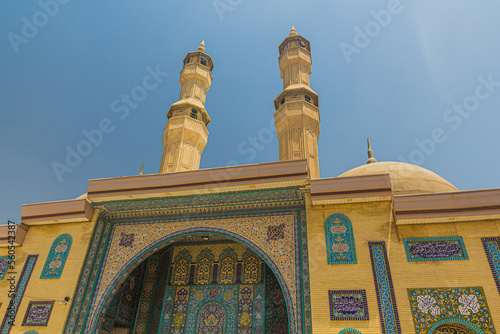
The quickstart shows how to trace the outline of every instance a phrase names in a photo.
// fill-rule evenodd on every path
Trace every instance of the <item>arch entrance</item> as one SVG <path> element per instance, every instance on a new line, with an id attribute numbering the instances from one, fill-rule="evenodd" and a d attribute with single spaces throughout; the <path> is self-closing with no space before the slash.
<path id="1" fill-rule="evenodd" d="M 264 259 L 249 247 L 226 236 L 214 234 L 192 234 L 176 239 L 175 243 L 169 245 L 151 255 L 133 270 L 108 298 L 107 309 L 102 312 L 104 319 L 100 328 L 100 333 L 138 334 L 227 333 L 283 334 L 289 332 L 287 307 L 284 295 L 277 278 Z"/>

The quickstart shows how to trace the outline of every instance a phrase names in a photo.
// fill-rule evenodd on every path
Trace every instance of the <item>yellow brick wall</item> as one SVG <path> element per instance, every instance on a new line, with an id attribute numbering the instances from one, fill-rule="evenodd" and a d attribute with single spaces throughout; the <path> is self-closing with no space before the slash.
<path id="1" fill-rule="evenodd" d="M 321 333 L 336 334 L 344 328 L 354 328 L 365 334 L 381 334 L 380 318 L 368 244 L 372 241 L 385 241 L 387 249 L 402 333 L 415 333 L 407 292 L 407 288 L 466 287 L 479 286 L 483 287 L 491 314 L 497 331 L 500 325 L 500 298 L 480 238 L 499 236 L 499 221 L 465 223 L 454 223 L 396 227 L 393 220 L 390 202 L 378 202 L 312 206 L 308 198 L 307 203 L 307 217 L 310 269 L 313 334 Z M 408 262 L 402 238 L 436 237 L 462 236 L 470 260 L 446 261 Z M 324 223 L 329 216 L 336 213 L 344 214 L 352 221 L 358 264 L 328 265 L 327 261 Z M 328 290 L 361 290 L 366 290 L 370 321 L 331 321 Z"/>
<path id="2" fill-rule="evenodd" d="M 72 223 L 30 226 L 22 247 L 16 247 L 16 285 L 28 255 L 38 254 L 38 258 L 25 292 L 16 317 L 15 326 L 11 329 L 11 334 L 24 333 L 29 330 L 34 330 L 41 334 L 51 334 L 62 333 L 68 314 L 86 254 L 97 216 L 97 209 L 91 222 L 81 223 Z M 57 237 L 66 233 L 72 236 L 72 243 L 61 278 L 55 279 L 40 279 L 41 273 L 52 244 Z M 52 301 L 55 300 L 50 319 L 47 327 L 35 326 L 21 326 L 25 314 L 30 301 Z M 1 320 L 3 320 L 9 301 L 8 295 L 9 283 L 5 279 L 0 281 L 0 301 L 2 305 L 0 309 Z M 58 303 L 67 296 L 72 298 L 67 305 Z M 0 256 L 7 255 L 7 248 L 0 248 Z"/>

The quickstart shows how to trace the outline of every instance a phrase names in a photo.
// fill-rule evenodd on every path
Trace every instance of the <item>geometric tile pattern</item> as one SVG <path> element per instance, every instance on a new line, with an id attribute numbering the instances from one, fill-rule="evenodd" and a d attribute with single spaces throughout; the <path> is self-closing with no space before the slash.
<path id="1" fill-rule="evenodd" d="M 190 287 L 178 287 L 176 293 L 176 297 L 174 307 L 172 313 L 172 322 L 170 334 L 180 334 L 184 333 L 186 324 L 186 315 L 190 293 Z"/>
<path id="2" fill-rule="evenodd" d="M 303 290 L 302 288 L 303 297 L 303 301 L 304 313 L 303 317 L 304 321 L 304 333 L 312 333 L 311 305 L 309 270 L 308 244 L 307 233 L 306 213 L 305 210 L 300 210 L 301 242 L 300 249 L 301 247 L 302 276 Z"/>
<path id="3" fill-rule="evenodd" d="M 227 323 L 226 313 L 224 307 L 220 303 L 216 302 L 209 302 L 204 305 L 201 309 L 198 314 L 197 324 L 197 328 L 196 333 L 226 333 L 226 321 Z"/>
<path id="4" fill-rule="evenodd" d="M 253 192 L 233 193 L 214 195 L 206 195 L 178 198 L 173 198 L 157 199 L 137 201 L 123 201 L 100 203 L 93 204 L 93 207 L 102 209 L 107 212 L 115 214 L 119 214 L 125 217 L 130 217 L 137 213 L 143 213 L 163 211 L 165 213 L 179 215 L 183 209 L 195 214 L 220 212 L 225 207 L 230 209 L 239 208 L 249 209 L 254 208 L 278 207 L 273 203 L 280 202 L 296 205 L 303 205 L 303 191 L 292 188 L 287 189 L 264 190 Z"/>
<path id="5" fill-rule="evenodd" d="M 369 320 L 369 317 L 365 290 L 329 290 L 330 312 L 330 320 Z"/>
<path id="6" fill-rule="evenodd" d="M 496 333 L 483 290 L 481 287 L 468 287 L 466 288 L 439 288 L 417 289 L 408 289 L 408 294 L 416 332 L 418 334 L 432 333 L 435 329 L 443 324 L 448 324 L 455 323 L 463 325 L 477 333 Z"/>
<path id="7" fill-rule="evenodd" d="M 500 238 L 497 237 L 493 238 L 482 238 L 482 242 L 493 276 L 495 282 L 499 293 L 500 293 Z"/>
<path id="8" fill-rule="evenodd" d="M 40 279 L 45 279 L 60 278 L 68 255 L 69 253 L 72 242 L 71 236 L 67 234 L 64 234 L 55 239 L 52 245 L 50 250 L 44 267 L 42 271 Z"/>
<path id="9" fill-rule="evenodd" d="M 138 301 L 141 296 L 142 283 L 145 275 L 146 267 L 146 261 L 139 266 L 131 273 L 120 287 L 116 295 L 120 296 L 121 295 L 115 320 L 128 327 L 131 328 L 134 322 L 137 313 Z"/>
<path id="10" fill-rule="evenodd" d="M 265 301 L 266 305 L 265 310 L 265 334 L 285 334 L 289 333 L 287 312 L 285 303 L 283 299 L 283 295 L 280 291 L 280 285 L 272 271 L 266 268 L 265 291 Z"/>
<path id="11" fill-rule="evenodd" d="M 73 334 L 93 331 L 105 320 L 101 312 L 112 301 L 106 296 L 115 294 L 107 290 L 98 298 L 105 298 L 96 304 L 96 292 L 103 287 L 101 274 L 112 243 L 111 234 L 115 225 L 125 225 L 128 220 L 130 225 L 140 225 L 153 222 L 162 222 L 164 227 L 177 222 L 196 223 L 200 222 L 200 226 L 170 234 L 163 239 L 156 239 L 153 244 L 144 249 L 130 263 L 130 267 L 118 267 L 116 272 L 120 275 L 104 286 L 114 289 L 115 284 L 120 286 L 137 264 L 155 252 L 194 232 L 209 233 L 219 233 L 230 237 L 243 244 L 249 245 L 252 250 L 265 260 L 276 274 L 283 289 L 288 308 L 287 317 L 290 321 L 290 333 L 312 333 L 311 321 L 307 242 L 304 190 L 296 188 L 283 189 L 171 198 L 155 200 L 147 200 L 112 202 L 93 204 L 93 207 L 101 209 L 87 254 L 65 327 L 64 334 Z M 240 231 L 233 232 L 221 229 L 222 221 L 217 228 L 203 226 L 203 221 L 212 218 L 220 220 L 221 217 L 234 219 L 241 218 L 252 218 L 252 223 L 261 226 L 278 225 L 283 222 L 281 216 L 293 215 L 293 225 L 285 225 L 285 240 L 291 233 L 294 244 L 292 252 L 288 252 L 293 257 L 293 265 L 288 261 L 287 266 L 292 274 L 291 281 L 280 269 L 267 250 Z M 260 217 L 279 217 L 277 221 L 259 222 Z M 135 233 L 133 249 L 137 243 L 136 236 L 142 236 L 134 231 L 121 230 L 126 233 Z M 283 240 L 268 240 L 274 244 Z M 120 251 L 125 250 L 128 254 L 128 248 L 122 247 Z M 270 245 L 271 251 L 277 245 Z"/>
<path id="12" fill-rule="evenodd" d="M 86 288 L 94 285 L 98 275 L 101 262 L 100 262 L 105 253 L 105 249 L 109 235 L 112 226 L 109 222 L 109 218 L 104 212 L 100 212 L 96 224 L 85 261 L 76 291 L 66 323 L 65 334 L 82 333 L 86 324 L 87 314 L 93 295 L 92 290 Z"/>
<path id="13" fill-rule="evenodd" d="M 257 285 L 254 285 L 254 298 L 253 313 L 253 317 L 252 326 L 255 334 L 263 334 L 265 318 L 265 313 L 264 286 L 261 284 Z"/>
<path id="14" fill-rule="evenodd" d="M 356 254 L 351 221 L 345 215 L 339 214 L 333 214 L 327 218 L 325 225 L 325 229 L 327 253 L 327 258 L 328 264 L 356 264 Z"/>
<path id="15" fill-rule="evenodd" d="M 245 285 L 223 284 L 225 285 L 196 285 L 176 287 L 169 287 L 164 301 L 162 321 L 159 333 L 166 334 L 197 333 L 258 334 L 263 334 L 264 313 L 263 296 L 263 284 Z M 258 319 L 256 322 L 251 319 Z"/>
<path id="16" fill-rule="evenodd" d="M 175 287 L 168 287 L 166 291 L 166 292 L 163 304 L 161 320 L 160 325 L 160 329 L 159 334 L 167 334 L 169 330 L 170 326 L 171 316 L 171 312 L 173 308 L 174 302 L 174 297 Z"/>
<path id="17" fill-rule="evenodd" d="M 147 326 L 147 332 L 157 334 L 159 333 L 162 314 L 163 302 L 165 295 L 165 291 L 169 274 L 169 270 L 171 266 L 171 251 L 167 251 L 162 253 L 158 267 L 158 271 L 156 275 L 156 280 L 154 288 L 154 294 L 151 303 L 151 309 L 149 313 L 149 318 Z"/>
<path id="18" fill-rule="evenodd" d="M 120 241 L 119 246 L 124 247 L 132 247 L 134 242 L 134 234 L 125 233 L 121 233 L 121 237 Z"/>
<path id="19" fill-rule="evenodd" d="M 0 328 L 0 334 L 9 334 L 11 330 L 12 326 L 12 320 L 9 314 L 13 312 L 12 314 L 17 315 L 19 306 L 23 297 L 25 291 L 28 283 L 36 262 L 38 255 L 28 255 L 26 259 L 25 264 L 21 273 L 18 277 L 18 282 L 16 288 L 17 293 L 11 298 L 9 307 L 7 309 L 4 319 Z"/>
<path id="20" fill-rule="evenodd" d="M 386 251 L 385 242 L 369 242 L 369 246 L 376 291 L 381 322 L 382 332 L 384 334 L 401 334 L 399 319 L 393 287 L 389 264 Z"/>
<path id="21" fill-rule="evenodd" d="M 252 324 L 253 302 L 253 285 L 244 285 L 240 287 L 240 295 L 238 309 L 238 317 L 237 334 L 252 334 Z"/>
<path id="22" fill-rule="evenodd" d="M 160 254 L 155 254 L 148 259 L 146 272 L 142 288 L 138 310 L 135 323 L 134 333 L 139 334 L 145 334 L 148 323 L 148 318 L 154 291 L 154 286 L 156 278 L 158 266 L 160 258 Z"/>
<path id="23" fill-rule="evenodd" d="M 24 326 L 47 326 L 50 316 L 54 303 L 54 301 L 30 301 L 22 324 Z"/>
<path id="24" fill-rule="evenodd" d="M 268 262 L 277 269 L 276 274 L 282 274 L 286 288 L 285 295 L 292 307 L 290 311 L 292 316 L 297 309 L 297 297 L 296 276 L 300 270 L 299 263 L 296 259 L 296 245 L 295 216 L 282 214 L 274 216 L 244 217 L 181 221 L 168 223 L 160 221 L 126 224 L 115 224 L 113 233 L 109 242 L 107 253 L 114 255 L 105 258 L 100 271 L 100 283 L 94 294 L 94 299 L 91 305 L 92 310 L 86 323 L 94 322 L 98 314 L 98 310 L 104 301 L 104 297 L 112 286 L 114 281 L 120 277 L 117 268 L 125 268 L 136 259 L 140 257 L 143 250 L 151 248 L 151 245 L 171 235 L 177 231 L 183 232 L 187 229 L 201 228 L 207 231 L 211 228 L 215 228 L 214 232 L 219 232 L 218 228 L 231 233 L 236 237 L 241 234 L 248 240 L 244 243 L 258 245 L 265 253 L 260 255 L 268 256 Z M 267 226 L 276 223 L 285 225 L 285 239 L 267 241 Z M 133 247 L 128 248 L 120 247 L 121 234 L 126 231 L 135 234 Z"/>
<path id="25" fill-rule="evenodd" d="M 284 237 L 284 224 L 279 224 L 281 225 L 273 226 L 268 226 L 268 240 L 276 240 L 283 239 Z"/>
<path id="26" fill-rule="evenodd" d="M 423 261 L 463 260 L 468 260 L 468 256 L 461 236 L 455 237 L 422 238 L 403 239 L 406 251 L 408 262 Z"/>
<path id="27" fill-rule="evenodd" d="M 5 275 L 7 272 L 9 265 L 9 256 L 0 256 L 0 280 L 4 279 Z"/>

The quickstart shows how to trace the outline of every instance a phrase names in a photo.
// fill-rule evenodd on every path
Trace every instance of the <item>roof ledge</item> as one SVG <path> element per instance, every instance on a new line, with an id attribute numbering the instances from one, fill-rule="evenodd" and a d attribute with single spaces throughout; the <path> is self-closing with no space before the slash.
<path id="1" fill-rule="evenodd" d="M 93 209 L 85 198 L 78 199 L 69 200 L 30 204 L 26 204 L 22 206 L 21 213 L 22 223 L 29 225 L 38 225 L 64 223 L 75 222 L 87 222 L 91 221 L 93 213 Z"/>
<path id="2" fill-rule="evenodd" d="M 30 227 L 25 224 L 21 223 L 20 225 L 15 224 L 11 224 L 5 225 L 0 226 L 0 247 L 16 246 L 17 247 L 22 246 L 24 240 L 27 232 Z"/>
<path id="3" fill-rule="evenodd" d="M 477 190 L 430 194 L 406 195 L 398 195 L 394 196 L 394 206 L 396 221 L 396 225 L 409 225 L 460 222 L 480 221 L 496 219 L 500 219 L 500 188 L 494 189 Z"/>
<path id="4" fill-rule="evenodd" d="M 371 175 L 347 177 L 340 177 L 311 180 L 311 197 L 313 205 L 355 203 L 381 201 L 391 200 L 391 184 L 389 174 L 379 174 L 375 175 Z"/>
<path id="5" fill-rule="evenodd" d="M 307 160 L 295 160 L 227 167 L 158 174 L 140 175 L 90 180 L 88 184 L 88 198 L 91 203 L 96 203 L 125 200 L 163 198 L 177 196 L 189 196 L 216 193 L 292 187 L 302 187 L 309 184 L 309 174 L 307 166 Z"/>

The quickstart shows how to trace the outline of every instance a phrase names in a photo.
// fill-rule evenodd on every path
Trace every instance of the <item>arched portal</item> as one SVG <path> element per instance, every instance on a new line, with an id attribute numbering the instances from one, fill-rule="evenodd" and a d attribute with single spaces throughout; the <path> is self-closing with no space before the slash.
<path id="1" fill-rule="evenodd" d="M 284 298 L 289 322 L 289 333 L 312 333 L 311 322 L 307 238 L 304 192 L 300 189 L 288 188 L 246 192 L 156 199 L 92 203 L 100 211 L 75 292 L 64 330 L 64 334 L 86 334 L 95 333 L 103 323 L 106 309 L 125 280 L 138 266 L 151 260 L 153 255 L 181 240 L 188 235 L 201 234 L 221 235 L 247 247 L 262 260 L 275 276 Z M 224 280 L 229 282 L 231 275 L 237 275 L 237 269 L 224 271 Z M 214 263 L 220 260 L 210 256 L 202 263 Z M 179 272 L 179 279 L 189 280 L 188 273 Z M 256 277 L 250 269 L 248 279 L 251 283 Z M 201 270 L 203 280 L 209 278 L 206 271 Z M 223 266 L 230 267 L 232 262 L 229 258 Z M 256 262 L 252 259 L 248 259 L 249 265 Z M 202 260 L 193 258 L 190 263 Z M 218 269 L 220 275 L 222 264 Z"/>
<path id="2" fill-rule="evenodd" d="M 486 333 L 477 326 L 470 322 L 462 319 L 452 318 L 446 318 L 448 319 L 443 319 L 437 322 L 429 329 L 428 334 L 484 334 Z"/>
<path id="3" fill-rule="evenodd" d="M 227 333 L 284 334 L 289 332 L 287 305 L 279 283 L 272 270 L 261 257 L 248 246 L 221 235 L 209 234 L 192 234 L 177 238 L 175 242 L 155 252 L 139 264 L 135 268 L 120 284 L 113 289 L 114 293 L 108 297 L 107 308 L 102 312 L 104 319 L 101 326 L 101 333 L 109 333 L 119 331 L 126 333 L 157 333 L 161 334 L 196 333 Z"/>

